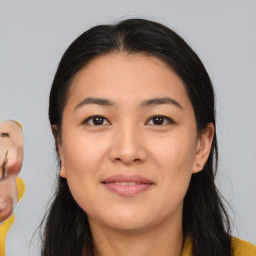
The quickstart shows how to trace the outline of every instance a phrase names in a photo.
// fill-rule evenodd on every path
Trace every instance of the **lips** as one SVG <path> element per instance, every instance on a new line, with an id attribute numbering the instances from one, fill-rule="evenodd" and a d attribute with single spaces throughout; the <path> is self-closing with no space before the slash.
<path id="1" fill-rule="evenodd" d="M 118 174 L 105 179 L 101 182 L 106 188 L 115 193 L 122 196 L 133 196 L 145 191 L 152 187 L 154 183 L 151 181 L 139 175 L 128 175 Z"/>

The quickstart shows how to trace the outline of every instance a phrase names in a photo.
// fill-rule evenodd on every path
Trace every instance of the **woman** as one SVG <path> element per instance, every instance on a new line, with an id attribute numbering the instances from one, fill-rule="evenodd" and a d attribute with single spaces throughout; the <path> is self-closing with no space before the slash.
<path id="1" fill-rule="evenodd" d="M 3 256 L 5 255 L 5 243 L 7 234 L 10 228 L 15 220 L 14 212 L 14 208 L 16 204 L 23 196 L 25 192 L 25 185 L 22 179 L 18 175 L 21 169 L 23 160 L 23 133 L 21 124 L 18 121 L 1 121 L 0 124 L 0 255 Z"/>
<path id="2" fill-rule="evenodd" d="M 43 238 L 42 255 L 172 255 L 217 256 L 240 255 L 246 251 L 247 255 L 254 255 L 256 247 L 231 237 L 228 217 L 214 183 L 215 171 L 217 164 L 217 144 L 215 126 L 214 94 L 210 79 L 201 61 L 189 46 L 177 34 L 160 24 L 150 21 L 138 19 L 130 19 L 111 26 L 105 25 L 95 27 L 82 34 L 68 48 L 61 60 L 51 88 L 49 114 L 60 162 L 60 176 L 57 190 L 47 216 Z"/>

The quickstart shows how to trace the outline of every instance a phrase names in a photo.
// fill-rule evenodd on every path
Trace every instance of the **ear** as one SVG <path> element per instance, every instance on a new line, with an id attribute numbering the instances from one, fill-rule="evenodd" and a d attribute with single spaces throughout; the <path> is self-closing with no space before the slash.
<path id="1" fill-rule="evenodd" d="M 214 127 L 213 123 L 209 123 L 207 126 L 200 135 L 197 142 L 197 147 L 194 161 L 193 168 L 193 173 L 197 173 L 202 170 L 209 156 L 211 149 L 212 142 L 214 134 Z"/>
<path id="2" fill-rule="evenodd" d="M 51 127 L 53 135 L 54 136 L 56 149 L 58 153 L 60 161 L 61 168 L 60 169 L 60 176 L 64 178 L 66 178 L 66 172 L 64 166 L 64 161 L 63 150 L 61 142 L 61 140 L 58 130 L 58 126 L 56 125 L 52 125 Z"/>

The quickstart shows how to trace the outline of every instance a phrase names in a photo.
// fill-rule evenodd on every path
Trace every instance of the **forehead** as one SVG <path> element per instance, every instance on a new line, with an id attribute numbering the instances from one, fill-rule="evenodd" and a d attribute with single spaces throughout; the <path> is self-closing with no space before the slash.
<path id="1" fill-rule="evenodd" d="M 131 102 L 141 101 L 142 99 L 162 97 L 169 97 L 174 98 L 182 104 L 185 105 L 191 105 L 187 95 L 184 84 L 180 77 L 166 64 L 158 58 L 141 54 L 110 53 L 98 57 L 94 59 L 77 74 L 72 83 L 69 94 L 69 98 L 67 104 L 83 100 L 86 97 L 98 97 L 111 98 L 114 102 L 119 102 L 123 104 Z"/>
<path id="2" fill-rule="evenodd" d="M 21 126 L 20 124 L 15 122 L 16 121 L 12 121 L 6 120 L 8 121 L 1 121 L 0 124 L 0 131 L 11 133 L 17 133 L 15 132 L 20 133 L 21 131 Z"/>

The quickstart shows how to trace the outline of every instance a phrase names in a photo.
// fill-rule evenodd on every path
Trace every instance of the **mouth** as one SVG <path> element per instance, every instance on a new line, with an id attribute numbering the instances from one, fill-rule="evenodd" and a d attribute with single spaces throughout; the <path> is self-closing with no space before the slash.
<path id="1" fill-rule="evenodd" d="M 118 174 L 120 175 L 115 175 L 110 177 L 106 179 L 101 182 L 107 189 L 116 194 L 123 196 L 134 196 L 147 190 L 151 188 L 154 184 L 154 182 L 147 179 L 139 175 L 128 175 Z"/>

